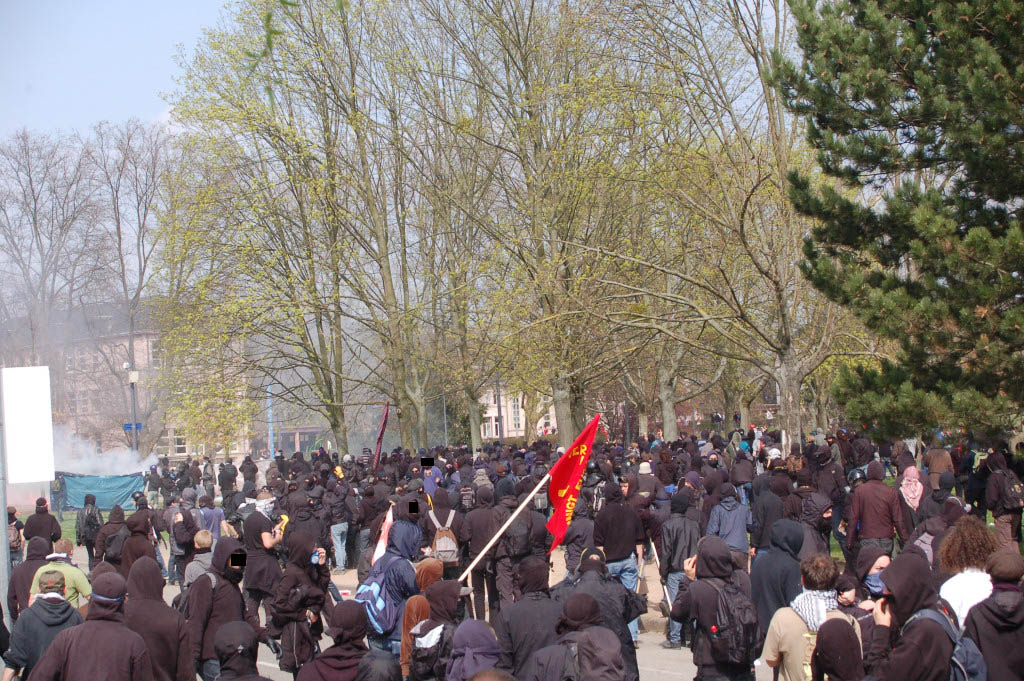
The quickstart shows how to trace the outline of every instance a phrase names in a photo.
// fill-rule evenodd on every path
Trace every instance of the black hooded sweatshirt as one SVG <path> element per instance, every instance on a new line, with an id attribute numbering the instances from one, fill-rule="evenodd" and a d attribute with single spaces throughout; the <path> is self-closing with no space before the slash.
<path id="1" fill-rule="evenodd" d="M 474 558 L 481 552 L 491 538 L 492 521 L 491 514 L 493 502 L 493 487 L 481 487 L 476 490 L 476 507 L 467 514 L 461 526 L 461 532 L 458 536 L 461 543 L 468 543 L 469 557 Z"/>
<path id="2" fill-rule="evenodd" d="M 109 513 L 108 520 L 100 529 L 95 540 L 95 559 L 97 563 L 103 560 L 106 549 L 106 544 L 109 539 L 120 530 L 125 527 L 125 515 L 123 510 L 119 505 L 115 505 Z"/>
<path id="3" fill-rule="evenodd" d="M 891 596 L 887 596 L 892 615 L 892 627 L 875 625 L 865 658 L 865 666 L 868 672 L 882 681 L 948 681 L 950 672 L 950 662 L 954 645 L 941 625 L 928 619 L 915 620 L 909 627 L 905 626 L 913 614 L 922 609 L 947 610 L 956 621 L 951 609 L 939 599 L 937 592 L 928 576 L 929 566 L 923 558 L 914 553 L 902 553 L 880 575 Z"/>
<path id="4" fill-rule="evenodd" d="M 607 563 L 621 561 L 635 553 L 636 546 L 644 542 L 645 536 L 643 525 L 640 516 L 624 499 L 619 484 L 609 482 L 604 485 L 605 505 L 595 520 L 594 541 L 596 545 L 603 548 Z"/>
<path id="5" fill-rule="evenodd" d="M 501 609 L 497 614 L 494 627 L 501 653 L 497 667 L 513 674 L 517 678 L 522 678 L 534 653 L 542 648 L 554 644 L 557 639 L 555 626 L 563 606 L 550 596 L 548 581 L 548 565 L 546 559 L 531 556 L 521 563 L 518 570 L 520 588 L 523 594 L 521 599 Z"/>
<path id="6" fill-rule="evenodd" d="M 32 606 L 26 609 L 15 624 L 10 639 L 10 645 L 3 658 L 9 668 L 21 669 L 21 678 L 28 679 L 32 669 L 58 634 L 65 629 L 81 624 L 83 620 L 81 614 L 64 599 L 59 600 L 42 597 L 37 597 Z"/>
<path id="7" fill-rule="evenodd" d="M 195 673 L 188 643 L 188 633 L 185 618 L 163 600 L 164 580 L 156 561 L 147 556 L 135 560 L 130 570 L 127 585 L 127 596 L 125 604 L 125 624 L 143 638 L 150 655 L 154 679 L 158 681 L 190 681 L 194 679 Z"/>
<path id="8" fill-rule="evenodd" d="M 1019 585 L 996 581 L 990 596 L 970 609 L 967 615 L 964 634 L 978 645 L 986 661 L 989 679 L 997 680 L 1024 679 L 1024 599 Z"/>
<path id="9" fill-rule="evenodd" d="M 309 532 L 299 530 L 291 533 L 288 540 L 289 558 L 282 580 L 278 585 L 273 604 L 271 635 L 281 635 L 281 644 L 284 651 L 279 663 L 282 670 L 295 671 L 314 656 L 314 637 L 318 638 L 322 628 L 322 617 L 318 617 L 315 629 L 311 629 L 307 619 L 307 611 L 319 614 L 323 610 L 329 577 L 327 565 L 313 565 L 310 560 L 317 543 Z"/>
<path id="10" fill-rule="evenodd" d="M 31 587 L 35 575 L 39 568 L 48 563 L 45 557 L 52 552 L 52 545 L 50 541 L 42 537 L 34 537 L 28 542 L 25 560 L 11 572 L 7 600 L 8 611 L 13 621 L 17 621 L 20 612 L 28 608 Z"/>
<path id="11" fill-rule="evenodd" d="M 752 507 L 752 525 L 750 533 L 750 539 L 751 545 L 758 549 L 767 548 L 770 544 L 771 530 L 775 522 L 783 517 L 784 509 L 782 500 L 772 489 L 772 477 L 765 474 L 756 478 L 752 484 L 752 492 L 754 499 Z"/>
<path id="12" fill-rule="evenodd" d="M 696 619 L 697 624 L 693 644 L 693 662 L 698 670 L 697 678 L 730 678 L 750 671 L 749 669 L 717 664 L 712 657 L 709 636 L 710 627 L 717 624 L 717 607 L 718 589 L 737 578 L 732 557 L 728 546 L 718 537 L 709 536 L 702 540 L 697 554 L 696 571 L 696 580 L 683 579 L 670 613 L 672 619 L 678 622 L 686 622 Z M 750 583 L 744 585 L 741 580 L 737 584 L 750 595 Z"/>
<path id="13" fill-rule="evenodd" d="M 143 639 L 125 625 L 123 612 L 125 582 L 119 574 L 109 573 L 95 578 L 87 617 L 85 623 L 60 631 L 32 672 L 32 681 L 68 681 L 78 679 L 93 681 L 151 681 L 153 677 L 149 654 Z"/>
<path id="14" fill-rule="evenodd" d="M 798 523 L 791 520 L 781 519 L 772 526 L 770 548 L 758 552 L 751 568 L 750 576 L 754 603 L 758 614 L 758 619 L 763 631 L 767 631 L 772 617 L 777 610 L 788 605 L 802 590 L 799 556 L 804 542 L 804 528 Z"/>
<path id="15" fill-rule="evenodd" d="M 60 524 L 54 516 L 48 512 L 48 506 L 43 506 L 37 506 L 34 513 L 26 520 L 23 532 L 24 539 L 28 541 L 35 537 L 41 537 L 55 543 L 62 535 L 62 530 Z"/>
<path id="16" fill-rule="evenodd" d="M 217 630 L 227 623 L 244 621 L 245 611 L 242 595 L 238 586 L 242 576 L 242 569 L 228 566 L 229 557 L 234 553 L 244 554 L 243 546 L 236 540 L 229 537 L 223 537 L 217 542 L 211 563 L 211 572 L 216 580 L 216 586 L 212 584 L 210 572 L 199 576 L 190 587 L 187 613 L 186 618 L 189 630 L 190 658 L 195 661 L 217 659 L 214 638 Z"/>
<path id="17" fill-rule="evenodd" d="M 229 622 L 220 627 L 215 637 L 214 645 L 221 672 L 218 681 L 271 681 L 257 673 L 258 642 L 256 632 L 246 622 Z"/>

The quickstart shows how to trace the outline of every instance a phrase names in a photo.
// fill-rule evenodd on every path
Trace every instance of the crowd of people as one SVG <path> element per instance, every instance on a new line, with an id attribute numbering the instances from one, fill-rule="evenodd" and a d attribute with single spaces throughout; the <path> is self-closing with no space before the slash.
<path id="1" fill-rule="evenodd" d="M 784 448 L 780 434 L 752 428 L 724 433 L 701 432 L 668 443 L 651 434 L 628 447 L 597 443 L 586 467 L 571 523 L 561 544 L 565 571 L 553 568 L 545 474 L 563 452 L 542 441 L 528 447 L 442 448 L 374 455 L 278 454 L 266 465 L 205 460 L 153 466 L 131 503 L 102 512 L 91 494 L 77 514 L 74 540 L 64 536 L 44 497 L 24 522 L 8 507 L 12 568 L 7 608 L 15 627 L 3 633 L 4 681 L 101 680 L 260 679 L 256 653 L 263 644 L 281 669 L 300 681 L 574 681 L 638 681 L 641 627 L 664 623 L 663 648 L 691 656 L 698 681 L 754 679 L 756 665 L 765 664 L 785 681 L 1024 679 L 1024 562 L 1019 551 L 1024 489 L 1004 447 L 970 439 L 915 452 L 905 441 L 879 442 L 841 429 L 833 436 L 817 432 Z M 658 566 L 661 618 L 650 617 L 644 577 L 650 564 Z M 354 594 L 341 592 L 332 577 L 355 569 L 359 586 Z M 75 545 L 84 547 L 88 565 L 75 565 Z M 180 587 L 172 600 L 167 583 Z"/>

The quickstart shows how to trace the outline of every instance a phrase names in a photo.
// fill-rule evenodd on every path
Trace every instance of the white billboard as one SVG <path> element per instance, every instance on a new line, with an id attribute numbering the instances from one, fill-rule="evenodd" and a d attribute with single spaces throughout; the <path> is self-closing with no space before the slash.
<path id="1" fill-rule="evenodd" d="M 8 484 L 45 482 L 52 481 L 55 475 L 49 368 L 45 366 L 4 368 L 0 374 L 0 403 L 2 407 L 2 429 L 4 452 L 7 460 Z"/>

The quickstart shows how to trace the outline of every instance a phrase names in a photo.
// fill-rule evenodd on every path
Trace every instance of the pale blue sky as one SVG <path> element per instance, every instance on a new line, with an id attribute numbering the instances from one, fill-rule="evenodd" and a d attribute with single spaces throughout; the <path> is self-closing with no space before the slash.
<path id="1" fill-rule="evenodd" d="M 167 107 L 160 94 L 172 91 L 178 71 L 174 58 L 178 44 L 191 51 L 201 36 L 201 29 L 216 24 L 224 0 L 0 0 L 0 138 L 24 127 L 39 131 L 72 130 L 84 131 L 103 119 L 118 122 L 132 117 L 149 122 L 166 117 Z"/>

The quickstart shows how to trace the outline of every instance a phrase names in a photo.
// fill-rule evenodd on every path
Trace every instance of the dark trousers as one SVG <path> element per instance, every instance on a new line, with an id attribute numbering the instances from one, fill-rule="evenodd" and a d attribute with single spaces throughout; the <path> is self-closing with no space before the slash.
<path id="1" fill-rule="evenodd" d="M 267 637 L 266 630 L 261 624 L 260 620 L 259 611 L 260 605 L 263 604 L 266 618 L 269 623 L 269 613 L 265 612 L 267 608 L 266 603 L 273 598 L 273 595 L 258 589 L 250 589 L 246 588 L 244 593 L 245 613 L 245 620 L 258 634 L 259 640 L 265 641 Z"/>
<path id="2" fill-rule="evenodd" d="M 473 599 L 475 619 L 482 620 L 486 619 L 485 598 L 485 588 L 486 586 L 487 598 L 486 603 L 489 604 L 492 618 L 499 608 L 499 596 L 496 581 L 496 576 L 493 570 L 483 566 L 484 561 L 471 571 L 471 584 L 473 591 Z"/>
<path id="3" fill-rule="evenodd" d="M 87 554 L 89 570 L 91 571 L 95 566 L 96 564 L 94 547 L 95 545 L 94 541 L 89 541 L 87 540 L 83 542 Z"/>
<path id="4" fill-rule="evenodd" d="M 502 606 L 516 601 L 521 594 L 515 579 L 516 572 L 521 559 L 514 559 L 506 557 L 495 560 L 495 581 Z"/>

